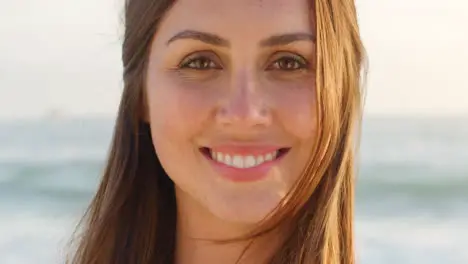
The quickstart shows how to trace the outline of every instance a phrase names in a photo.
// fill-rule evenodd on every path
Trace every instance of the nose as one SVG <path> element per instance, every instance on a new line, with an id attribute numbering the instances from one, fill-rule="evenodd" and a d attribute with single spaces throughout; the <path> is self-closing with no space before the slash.
<path id="1" fill-rule="evenodd" d="M 217 113 L 217 122 L 223 126 L 234 127 L 240 129 L 248 129 L 266 127 L 271 124 L 271 120 L 272 120 L 270 107 L 267 101 L 268 101 L 259 82 L 253 74 L 244 71 L 231 78 L 230 86 L 227 90 L 227 94 L 220 106 Z"/>

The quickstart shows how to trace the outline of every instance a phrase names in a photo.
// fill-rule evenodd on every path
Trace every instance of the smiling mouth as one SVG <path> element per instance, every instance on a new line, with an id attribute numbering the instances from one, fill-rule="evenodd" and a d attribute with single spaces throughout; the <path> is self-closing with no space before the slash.
<path id="1" fill-rule="evenodd" d="M 289 152 L 290 148 L 280 148 L 276 150 L 265 153 L 257 154 L 244 154 L 228 153 L 224 153 L 219 151 L 215 151 L 207 147 L 203 147 L 199 149 L 206 157 L 218 163 L 223 164 L 227 166 L 240 169 L 253 168 L 261 165 L 267 163 L 279 160 L 283 157 Z"/>

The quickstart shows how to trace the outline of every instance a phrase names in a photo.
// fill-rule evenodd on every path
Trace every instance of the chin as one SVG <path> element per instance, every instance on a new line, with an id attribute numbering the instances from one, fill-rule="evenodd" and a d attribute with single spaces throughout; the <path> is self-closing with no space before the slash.
<path id="1" fill-rule="evenodd" d="M 240 224 L 257 224 L 266 218 L 278 205 L 282 200 L 283 197 L 278 190 L 257 190 L 253 189 L 240 191 L 228 191 L 216 193 L 212 193 L 210 198 L 205 201 L 205 206 L 212 215 L 224 221 Z"/>

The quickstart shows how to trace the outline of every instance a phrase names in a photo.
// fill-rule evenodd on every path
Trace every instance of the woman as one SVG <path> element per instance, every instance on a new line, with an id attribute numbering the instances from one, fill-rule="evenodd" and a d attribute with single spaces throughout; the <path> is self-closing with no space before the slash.
<path id="1" fill-rule="evenodd" d="M 157 263 L 165 264 L 232 263 L 295 263 L 354 264 L 353 238 L 354 148 L 361 110 L 360 75 L 363 50 L 360 39 L 353 0 L 318 0 L 313 3 L 305 0 L 199 0 L 127 0 L 125 8 L 125 33 L 123 45 L 124 88 L 109 157 L 102 181 L 89 209 L 78 249 L 73 258 L 74 264 Z"/>

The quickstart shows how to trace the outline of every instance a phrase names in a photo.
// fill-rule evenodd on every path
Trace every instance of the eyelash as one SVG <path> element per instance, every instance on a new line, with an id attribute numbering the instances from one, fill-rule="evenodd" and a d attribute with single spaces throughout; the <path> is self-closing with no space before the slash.
<path id="1" fill-rule="evenodd" d="M 184 60 L 179 66 L 179 68 L 183 69 L 200 70 L 198 71 L 207 70 L 218 69 L 222 69 L 222 67 L 220 66 L 207 56 L 201 55 L 198 56 L 190 57 Z M 196 66 L 190 66 L 191 64 L 199 62 L 201 65 L 208 63 L 208 66 L 206 66 L 200 67 L 200 65 Z"/>
<path id="2" fill-rule="evenodd" d="M 280 71 L 292 71 L 301 70 L 309 67 L 309 63 L 302 56 L 294 54 L 289 54 L 281 57 L 277 59 L 266 67 L 267 71 L 279 70 Z M 190 56 L 183 61 L 178 67 L 182 69 L 187 69 L 200 71 L 209 70 L 219 70 L 223 68 L 209 57 L 210 56 L 202 55 L 197 55 L 195 56 Z M 280 63 L 285 61 L 295 63 L 295 67 L 287 69 L 282 69 Z M 200 67 L 200 65 L 194 66 L 189 64 L 198 63 L 205 66 Z"/>
<path id="3" fill-rule="evenodd" d="M 288 54 L 283 56 L 282 56 L 274 61 L 273 63 L 269 65 L 266 69 L 267 70 L 271 71 L 271 70 L 292 71 L 302 70 L 308 68 L 309 64 L 306 59 L 305 60 L 302 56 L 295 54 Z M 295 63 L 295 66 L 291 68 L 287 69 L 281 69 L 281 62 L 290 62 Z"/>

